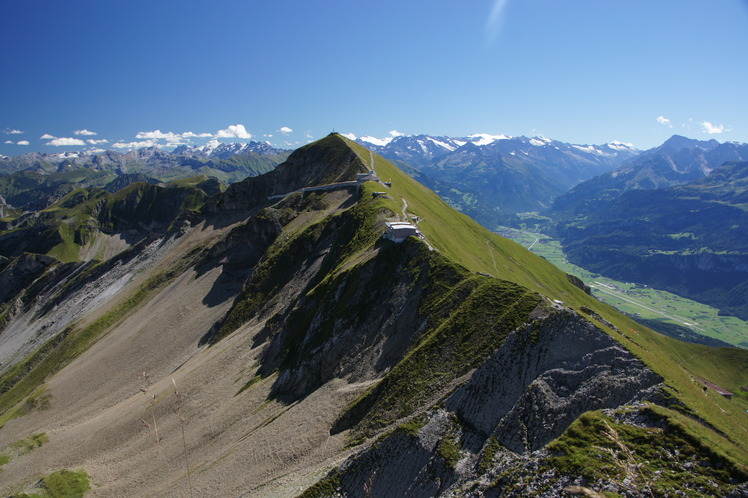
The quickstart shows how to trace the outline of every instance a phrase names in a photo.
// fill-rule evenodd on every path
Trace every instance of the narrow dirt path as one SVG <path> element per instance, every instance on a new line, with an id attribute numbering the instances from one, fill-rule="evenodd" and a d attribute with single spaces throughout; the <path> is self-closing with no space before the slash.
<path id="1" fill-rule="evenodd" d="M 490 242 L 487 238 L 486 242 L 488 249 L 489 253 L 491 256 L 494 268 L 497 274 L 499 273 L 499 270 L 497 266 L 496 260 L 494 256 L 493 251 L 491 248 Z"/>

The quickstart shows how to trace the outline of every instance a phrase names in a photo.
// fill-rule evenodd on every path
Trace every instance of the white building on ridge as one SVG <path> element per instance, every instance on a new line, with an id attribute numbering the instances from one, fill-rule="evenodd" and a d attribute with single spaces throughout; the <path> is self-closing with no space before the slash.
<path id="1" fill-rule="evenodd" d="M 410 236 L 414 236 L 421 237 L 421 232 L 413 224 L 406 222 L 385 222 L 386 228 L 383 237 L 396 243 L 400 243 Z"/>

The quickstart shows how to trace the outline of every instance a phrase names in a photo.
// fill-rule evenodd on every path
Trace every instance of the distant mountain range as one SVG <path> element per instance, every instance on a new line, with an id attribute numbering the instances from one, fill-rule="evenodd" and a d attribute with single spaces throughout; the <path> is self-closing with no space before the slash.
<path id="1" fill-rule="evenodd" d="M 29 169 L 42 170 L 46 172 L 61 171 L 65 169 L 89 167 L 110 170 L 134 168 L 139 169 L 146 167 L 157 170 L 170 166 L 211 167 L 223 159 L 229 159 L 235 156 L 264 156 L 269 157 L 289 155 L 291 151 L 272 147 L 268 142 L 226 143 L 213 140 L 204 145 L 198 146 L 181 145 L 170 152 L 157 147 L 148 147 L 125 152 L 111 150 L 92 152 L 30 153 L 14 157 L 0 156 L 0 173 L 9 173 Z"/>
<path id="2" fill-rule="evenodd" d="M 629 144 L 618 142 L 602 145 L 574 145 L 542 137 L 510 137 L 479 134 L 462 138 L 436 137 L 426 135 L 402 136 L 389 140 L 361 137 L 358 142 L 400 165 L 406 164 L 416 170 L 418 179 L 435 190 L 451 204 L 490 228 L 509 215 L 520 212 L 545 210 L 554 199 L 578 183 L 613 169 L 641 152 Z"/>
<path id="3" fill-rule="evenodd" d="M 621 142 L 599 145 L 574 145 L 542 137 L 509 137 L 502 135 L 477 134 L 461 138 L 420 135 L 381 139 L 363 136 L 357 141 L 394 162 L 437 193 L 453 206 L 490 228 L 517 222 L 514 213 L 544 210 L 557 197 L 578 183 L 611 170 L 640 152 L 632 146 Z M 265 142 L 233 143 L 227 144 L 214 140 L 205 145 L 176 147 L 172 152 L 153 147 L 124 152 L 106 151 L 95 153 L 70 152 L 54 154 L 38 153 L 0 158 L 0 171 L 11 175 L 0 180 L 0 194 L 10 206 L 28 210 L 40 209 L 57 200 L 76 186 L 104 186 L 119 176 L 128 175 L 129 179 L 168 181 L 200 174 L 230 183 L 269 171 L 288 157 L 290 151 L 275 148 Z M 119 179 L 117 185 L 121 187 L 124 179 Z"/>
<path id="4" fill-rule="evenodd" d="M 748 144 L 705 142 L 674 136 L 661 146 L 645 152 L 613 171 L 580 184 L 556 200 L 551 215 L 556 221 L 556 231 L 570 260 L 586 269 L 620 279 L 651 285 L 719 308 L 723 311 L 748 320 L 748 185 Z"/>
<path id="5" fill-rule="evenodd" d="M 95 153 L 71 152 L 53 154 L 41 153 L 31 153 L 16 157 L 0 158 L 0 207 L 5 212 L 11 207 L 25 211 L 42 209 L 52 204 L 74 189 L 82 187 L 98 187 L 110 190 L 122 188 L 130 183 L 145 181 L 149 183 L 167 182 L 200 175 L 213 178 L 226 183 L 231 183 L 270 171 L 287 158 L 291 151 L 274 148 L 265 142 L 234 143 L 226 144 L 214 140 L 202 146 L 180 146 L 170 152 L 154 147 L 144 148 L 122 153 L 111 150 Z"/>
<path id="6" fill-rule="evenodd" d="M 288 156 L 291 151 L 275 148 L 265 142 L 233 143 L 226 144 L 215 140 L 201 146 L 179 146 L 170 152 L 156 147 L 143 148 L 125 152 L 111 150 L 96 152 L 30 153 L 15 157 L 0 157 L 0 173 L 10 173 L 33 170 L 45 174 L 87 168 L 124 174 L 129 173 L 144 173 L 167 180 L 197 174 L 206 174 L 231 182 L 271 170 Z"/>
<path id="7" fill-rule="evenodd" d="M 618 168 L 577 185 L 567 193 L 557 198 L 553 205 L 553 212 L 567 216 L 574 216 L 596 211 L 606 202 L 630 190 L 642 190 L 657 189 L 680 185 L 703 178 L 716 168 L 729 161 L 737 161 L 748 160 L 748 144 L 731 142 L 720 143 L 715 140 L 701 141 L 675 135 L 659 146 L 646 151 L 626 161 Z"/>

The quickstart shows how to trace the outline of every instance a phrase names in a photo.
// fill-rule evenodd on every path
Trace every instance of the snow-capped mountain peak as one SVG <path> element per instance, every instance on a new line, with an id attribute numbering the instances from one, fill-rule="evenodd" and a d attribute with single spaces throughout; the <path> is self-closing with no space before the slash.
<path id="1" fill-rule="evenodd" d="M 545 137 L 534 137 L 529 140 L 530 144 L 534 146 L 544 146 L 549 144 L 551 140 L 545 139 L 543 138 Z"/>
<path id="2" fill-rule="evenodd" d="M 498 140 L 506 140 L 512 138 L 504 134 L 497 135 L 493 135 L 482 133 L 476 133 L 468 136 L 469 141 L 478 146 L 488 145 Z"/>
<path id="3" fill-rule="evenodd" d="M 434 144 L 447 150 L 451 152 L 452 151 L 453 151 L 460 146 L 459 145 L 457 146 L 435 138 L 431 137 L 427 137 L 427 139 L 434 143 Z"/>
<path id="4" fill-rule="evenodd" d="M 631 143 L 622 142 L 618 141 L 613 141 L 604 145 L 611 149 L 622 151 L 637 151 L 636 147 Z"/>
<path id="5" fill-rule="evenodd" d="M 217 148 L 223 144 L 217 139 L 212 139 L 204 145 L 191 148 L 194 150 L 198 150 L 203 153 L 207 155 L 211 154 Z"/>
<path id="6" fill-rule="evenodd" d="M 422 135 L 403 135 L 394 137 L 380 138 L 365 136 L 358 138 L 359 143 L 390 159 L 398 159 L 416 167 L 423 167 L 450 154 L 469 153 L 474 154 L 481 150 L 490 157 L 503 155 L 519 157 L 532 157 L 538 160 L 542 157 L 546 157 L 545 161 L 554 161 L 562 156 L 574 157 L 573 161 L 585 161 L 593 164 L 603 161 L 606 167 L 612 167 L 640 152 L 633 145 L 618 141 L 602 145 L 576 145 L 557 141 L 543 136 L 527 137 L 512 137 L 502 134 L 496 135 L 484 133 L 475 133 L 462 138 Z M 470 151 L 465 150 L 466 145 L 470 145 Z"/>
<path id="7" fill-rule="evenodd" d="M 194 156 L 206 158 L 216 158 L 225 159 L 235 155 L 253 152 L 264 155 L 272 155 L 276 154 L 281 150 L 274 148 L 268 141 L 260 142 L 252 141 L 245 143 L 240 142 L 228 143 L 224 143 L 214 139 L 203 145 L 195 146 L 182 145 L 176 148 L 171 152 L 181 155 Z"/>
<path id="8" fill-rule="evenodd" d="M 363 136 L 359 137 L 358 141 L 363 142 L 377 146 L 383 147 L 390 143 L 393 139 L 393 137 L 378 138 L 371 136 Z"/>

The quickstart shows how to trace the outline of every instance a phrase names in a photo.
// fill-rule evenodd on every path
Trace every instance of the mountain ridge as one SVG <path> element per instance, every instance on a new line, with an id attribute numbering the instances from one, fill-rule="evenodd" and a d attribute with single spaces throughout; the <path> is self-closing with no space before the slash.
<path id="1" fill-rule="evenodd" d="M 552 208 L 553 213 L 566 217 L 580 215 L 597 210 L 606 202 L 629 190 L 642 189 L 656 189 L 679 185 L 705 177 L 714 169 L 728 161 L 739 161 L 748 159 L 748 145 L 734 142 L 726 142 L 721 144 L 715 140 L 699 141 L 675 135 L 660 146 L 650 149 L 627 161 L 614 171 L 596 177 L 578 185 L 556 199 Z"/>
<path id="2" fill-rule="evenodd" d="M 500 433 L 512 440 L 514 421 L 535 417 L 559 422 L 547 437 L 557 438 L 577 416 L 569 403 L 541 405 L 544 393 L 596 394 L 598 407 L 643 413 L 643 405 L 630 405 L 625 389 L 605 389 L 616 381 L 610 364 L 624 376 L 635 355 L 642 364 L 641 386 L 655 386 L 643 399 L 662 403 L 662 420 L 674 420 L 680 402 L 735 441 L 742 441 L 738 418 L 719 415 L 721 409 L 733 415 L 746 403 L 739 393 L 732 402 L 705 397 L 686 370 L 667 358 L 684 359 L 706 350 L 725 364 L 739 365 L 744 353 L 678 343 L 643 328 L 593 299 L 547 261 L 481 227 L 378 155 L 336 134 L 302 149 L 272 175 L 247 180 L 205 202 L 201 211 L 142 244 L 156 251 L 138 272 L 129 262 L 146 255 L 138 248 L 122 258 L 123 276 L 104 284 L 100 265 L 81 270 L 75 285 L 48 288 L 52 295 L 66 295 L 50 313 L 62 313 L 77 293 L 92 295 L 80 284 L 100 282 L 99 301 L 56 342 L 48 342 L 33 354 L 34 361 L 0 378 L 0 448 L 30 433 L 50 432 L 49 443 L 7 464 L 8 489 L 31 478 L 36 468 L 84 467 L 102 494 L 123 495 L 139 491 L 164 495 L 190 489 L 200 494 L 275 494 L 308 488 L 347 454 L 362 456 L 416 431 L 418 459 L 408 460 L 402 472 L 420 469 L 433 482 L 444 482 L 438 493 L 458 492 L 449 486 L 497 478 L 503 462 L 543 461 L 538 455 L 497 448 L 489 451 L 490 433 L 472 440 L 470 425 L 443 412 L 439 400 L 451 400 L 445 409 L 469 405 L 447 396 L 473 378 L 472 388 L 455 392 L 478 404 L 483 389 L 475 372 L 492 373 L 488 362 L 538 358 L 559 353 L 545 338 L 554 336 L 569 355 L 556 366 L 553 361 L 515 384 L 518 395 Z M 703 442 L 716 449 L 698 452 L 699 461 L 722 463 L 726 473 L 708 476 L 739 493 L 746 479 L 744 450 L 715 433 Z M 589 479 L 565 459 L 551 464 L 582 484 L 629 487 L 612 469 L 597 468 Z M 400 245 L 381 239 L 385 220 L 415 219 L 427 242 L 412 237 Z M 293 188 L 348 179 L 371 168 L 391 185 L 368 182 L 327 191 L 295 192 Z M 696 359 L 688 366 L 703 377 L 733 388 L 745 379 L 744 371 L 721 371 Z M 359 476 L 397 476 L 376 463 L 362 467 Z M 329 432 L 353 406 L 361 417 L 347 416 L 349 430 Z M 571 454 L 577 444 L 564 437 L 553 458 Z M 57 315 L 40 313 L 33 323 L 51 328 Z M 570 360 L 578 361 L 574 375 L 564 377 L 557 370 Z M 546 447 L 539 425 L 523 433 Z M 684 473 L 680 489 L 697 489 L 698 481 Z M 546 474 L 528 468 L 514 483 Z M 482 408 L 460 412 L 475 425 Z M 46 395 L 47 411 L 26 402 Z M 555 480 L 545 490 L 556 495 L 565 481 Z M 8 421 L 8 413 L 26 406 L 26 414 Z M 626 420 L 616 420 L 615 430 L 633 430 Z M 344 469 L 333 491 L 346 486 Z M 356 435 L 373 435 L 362 447 Z M 732 459 L 718 460 L 724 451 L 734 451 Z M 679 470 L 688 462 L 685 457 L 672 464 Z M 684 431 L 691 435 L 695 427 L 684 421 Z M 584 338 L 598 337 L 600 349 Z M 278 201 L 266 197 L 291 192 Z"/>
<path id="3" fill-rule="evenodd" d="M 266 156 L 281 155 L 287 150 L 274 148 L 268 142 L 249 142 L 225 143 L 213 140 L 204 145 L 180 145 L 169 151 L 154 146 L 140 148 L 122 152 L 113 149 L 107 150 L 102 150 L 53 153 L 44 153 L 32 152 L 13 157 L 4 157 L 0 163 L 0 169 L 11 172 L 32 167 L 43 168 L 48 165 L 55 165 L 57 168 L 85 164 L 90 162 L 98 166 L 113 164 L 125 164 L 146 162 L 150 159 L 157 159 L 171 155 L 206 159 L 215 158 L 224 159 L 233 155 L 252 152 Z"/>

